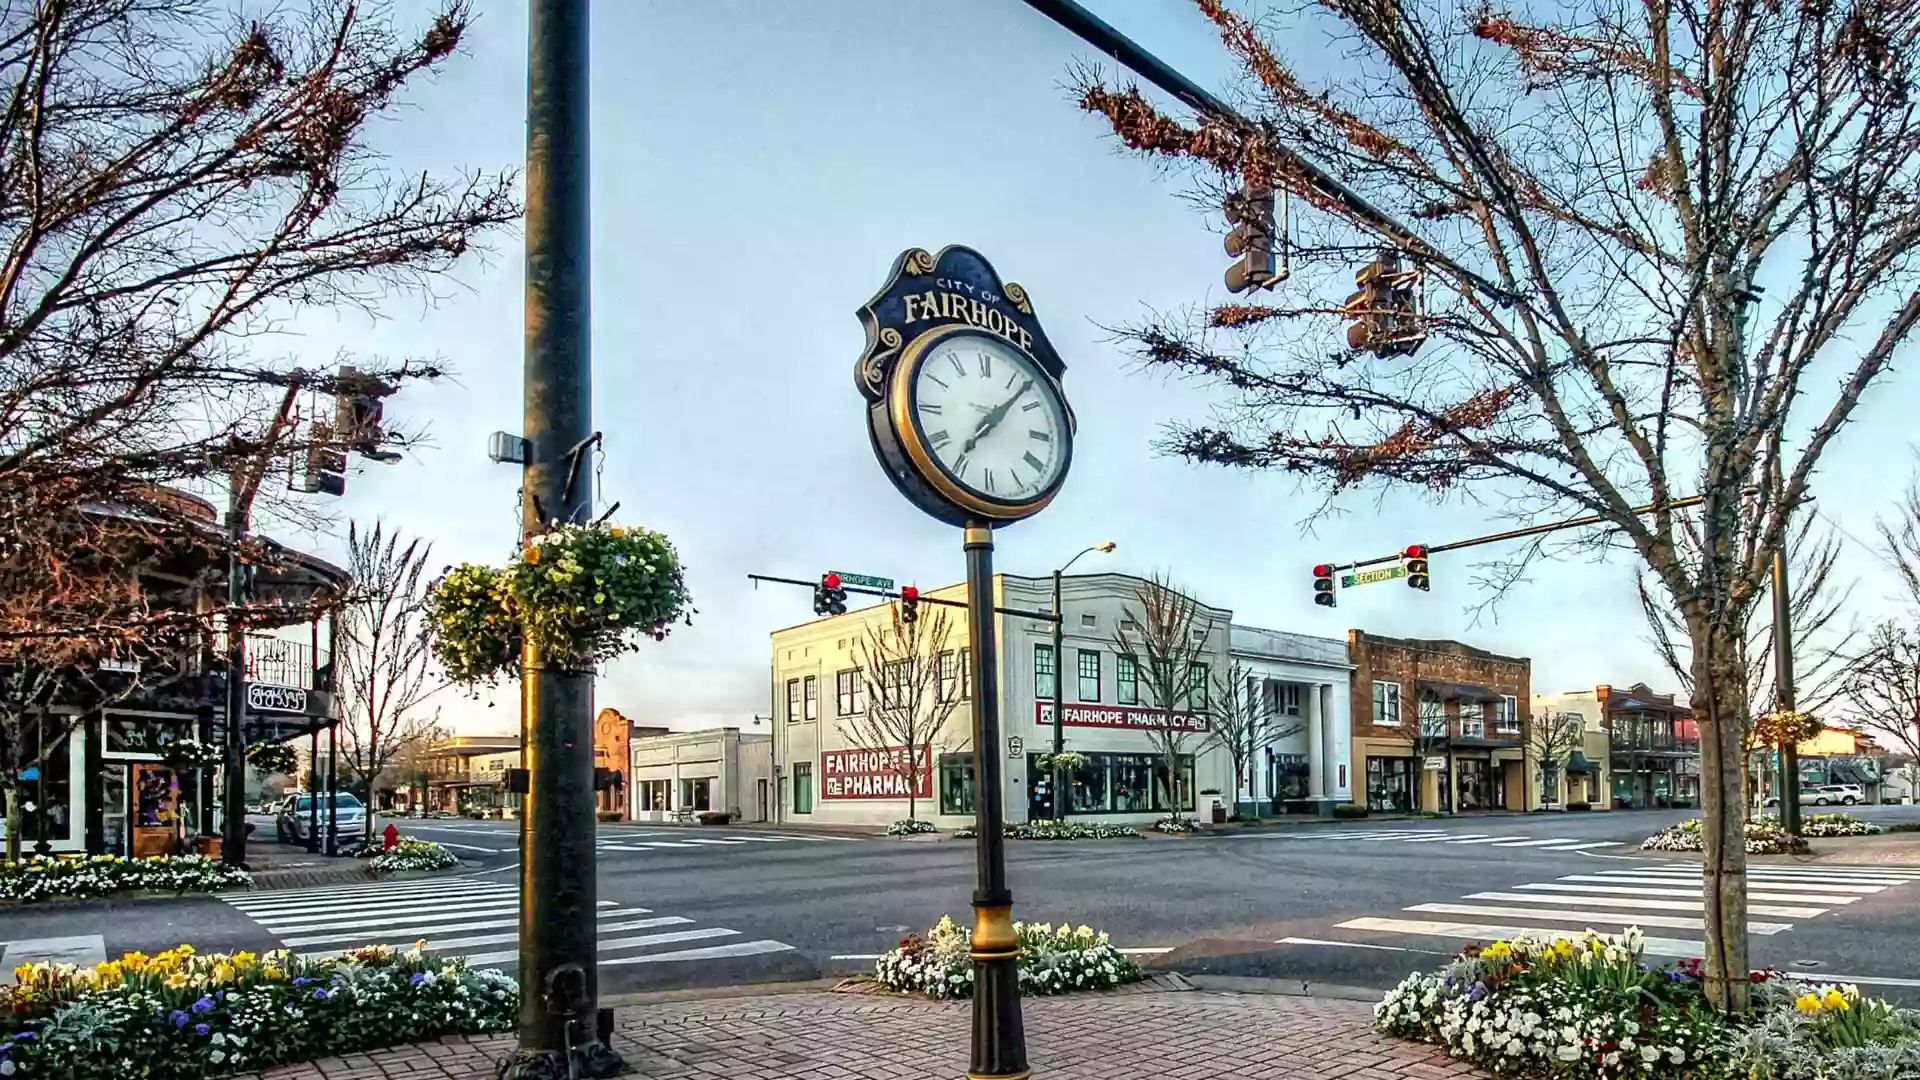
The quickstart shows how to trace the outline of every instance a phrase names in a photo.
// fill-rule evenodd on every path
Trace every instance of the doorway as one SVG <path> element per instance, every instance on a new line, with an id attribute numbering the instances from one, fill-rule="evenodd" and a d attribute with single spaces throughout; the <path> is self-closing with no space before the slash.
<path id="1" fill-rule="evenodd" d="M 768 779 L 762 778 L 756 781 L 757 807 L 757 816 L 756 821 L 763 822 L 769 820 L 769 811 L 770 787 Z"/>
<path id="2" fill-rule="evenodd" d="M 142 762 L 132 765 L 132 788 L 128 805 L 132 811 L 130 857 L 141 858 L 167 854 L 172 851 L 179 825 L 179 783 L 174 771 L 163 764 Z"/>

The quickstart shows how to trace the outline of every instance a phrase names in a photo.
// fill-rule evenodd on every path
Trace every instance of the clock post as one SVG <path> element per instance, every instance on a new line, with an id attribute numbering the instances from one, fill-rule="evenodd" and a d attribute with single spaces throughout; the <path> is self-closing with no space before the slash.
<path id="1" fill-rule="evenodd" d="M 951 245 L 937 255 L 911 248 L 896 259 L 888 284 L 858 312 L 868 341 L 856 368 L 856 384 L 868 403 L 868 435 L 884 471 L 904 497 L 934 518 L 963 530 L 966 565 L 971 698 L 976 777 L 976 886 L 972 898 L 973 1022 L 968 1080 L 1024 1080 L 1029 1077 L 1018 982 L 1019 943 L 1014 927 L 1004 852 L 1005 797 L 993 560 L 994 530 L 1032 516 L 1047 506 L 1062 486 L 1071 461 L 1074 418 L 1061 386 L 1065 367 L 1036 318 L 1027 292 L 1016 283 L 1003 283 L 984 257 L 969 248 Z"/>

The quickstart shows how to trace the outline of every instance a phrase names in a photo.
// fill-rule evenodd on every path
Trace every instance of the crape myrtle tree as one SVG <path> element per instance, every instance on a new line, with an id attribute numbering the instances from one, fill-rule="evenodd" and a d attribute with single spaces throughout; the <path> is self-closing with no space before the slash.
<path id="1" fill-rule="evenodd" d="M 1087 69 L 1076 81 L 1080 106 L 1104 118 L 1127 146 L 1189 169 L 1205 195 L 1265 184 L 1292 196 L 1291 279 L 1251 301 L 1153 317 L 1123 332 L 1148 368 L 1218 384 L 1225 399 L 1217 416 L 1171 428 L 1166 448 L 1195 461 L 1290 474 L 1327 496 L 1402 485 L 1436 498 L 1471 498 L 1522 521 L 1591 513 L 1604 521 L 1595 541 L 1629 548 L 1680 616 L 1703 747 L 1705 963 L 1709 1000 L 1733 1012 L 1748 1008 L 1745 865 L 1740 798 L 1742 743 L 1749 717 L 1748 619 L 1827 450 L 1920 324 L 1920 115 L 1914 104 L 1920 6 L 1907 0 L 1648 0 L 1567 0 L 1509 10 L 1422 0 L 1325 0 L 1273 9 L 1278 34 L 1217 0 L 1196 0 L 1242 75 L 1241 116 L 1173 117 L 1134 88 Z M 1384 357 L 1346 348 L 1343 305 L 1355 270 L 1386 250 L 1420 273 L 1422 347 Z M 1311 81 L 1288 64 L 1289 48 L 1317 65 Z M 1358 314 L 1405 321 L 1411 302 Z M 1704 499 L 1697 514 L 1662 505 L 1692 494 Z"/>

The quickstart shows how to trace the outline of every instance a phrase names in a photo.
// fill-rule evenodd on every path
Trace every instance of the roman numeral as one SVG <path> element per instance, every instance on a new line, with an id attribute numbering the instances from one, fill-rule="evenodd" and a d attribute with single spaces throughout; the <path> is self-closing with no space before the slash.
<path id="1" fill-rule="evenodd" d="M 1023 454 L 1023 460 L 1032 468 L 1038 472 L 1044 472 L 1044 463 L 1030 451 Z"/>
<path id="2" fill-rule="evenodd" d="M 1009 388 L 1013 386 L 1019 377 L 1019 372 L 1017 369 L 1009 373 L 1009 377 L 1003 388 Z"/>
<path id="3" fill-rule="evenodd" d="M 978 354 L 981 377 L 986 378 L 991 377 L 991 356 L 985 352 Z"/>
<path id="4" fill-rule="evenodd" d="M 1034 440 L 1050 443 L 1052 439 L 1051 435 L 1044 431 L 1036 429 L 1029 429 L 1029 437 Z"/>
<path id="5" fill-rule="evenodd" d="M 992 469 L 986 469 L 984 475 L 984 486 L 986 491 L 990 493 L 996 493 L 996 488 L 995 475 Z"/>
<path id="6" fill-rule="evenodd" d="M 926 376 L 930 381 L 938 385 L 943 389 L 949 389 L 950 385 L 940 379 L 936 376 L 930 373 Z"/>
<path id="7" fill-rule="evenodd" d="M 963 377 L 967 374 L 965 366 L 957 355 L 949 354 L 949 359 L 953 366 L 956 375 Z"/>
<path id="8" fill-rule="evenodd" d="M 964 453 L 954 461 L 954 470 L 955 474 L 964 480 L 967 466 L 969 464 L 968 455 Z"/>
<path id="9" fill-rule="evenodd" d="M 930 434 L 929 441 L 934 448 L 938 448 L 950 441 L 951 437 L 948 431 L 942 430 Z"/>
<path id="10" fill-rule="evenodd" d="M 919 407 L 922 412 L 937 415 L 943 414 L 943 405 L 935 403 L 921 403 Z"/>
<path id="11" fill-rule="evenodd" d="M 1022 411 L 1031 411 L 1040 408 L 1040 402 L 1036 401 L 1030 401 L 1022 405 Z"/>

